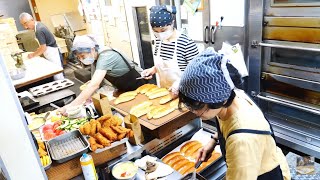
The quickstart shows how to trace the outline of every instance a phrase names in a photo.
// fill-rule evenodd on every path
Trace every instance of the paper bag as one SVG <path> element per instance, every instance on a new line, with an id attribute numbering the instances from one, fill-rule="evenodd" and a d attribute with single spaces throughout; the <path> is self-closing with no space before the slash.
<path id="1" fill-rule="evenodd" d="M 92 100 L 95 108 L 97 111 L 101 116 L 110 114 L 111 116 L 112 114 L 111 107 L 109 103 L 109 101 L 106 95 L 100 94 L 101 93 L 97 93 L 92 96 Z"/>
<path id="2" fill-rule="evenodd" d="M 128 114 L 130 115 L 125 116 L 124 120 L 125 126 L 126 128 L 130 129 L 134 132 L 134 136 L 130 138 L 129 137 L 129 142 L 132 144 L 136 145 L 141 144 L 144 140 L 144 138 L 138 118 L 133 115 Z"/>

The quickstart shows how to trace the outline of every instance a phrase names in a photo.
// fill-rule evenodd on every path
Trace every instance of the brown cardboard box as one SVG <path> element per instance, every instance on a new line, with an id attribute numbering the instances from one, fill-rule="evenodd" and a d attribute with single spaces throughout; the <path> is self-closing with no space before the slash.
<path id="1" fill-rule="evenodd" d="M 125 126 L 126 128 L 130 129 L 134 132 L 134 136 L 131 138 L 129 138 L 129 142 L 136 145 L 141 144 L 144 140 L 144 138 L 138 118 L 133 115 L 132 115 L 128 114 L 130 115 L 125 116 L 124 120 Z"/>
<path id="2" fill-rule="evenodd" d="M 112 115 L 111 107 L 109 103 L 108 97 L 105 95 L 98 93 L 97 93 L 92 96 L 92 100 L 95 108 L 101 116 L 104 115 L 108 115 L 108 114 Z"/>

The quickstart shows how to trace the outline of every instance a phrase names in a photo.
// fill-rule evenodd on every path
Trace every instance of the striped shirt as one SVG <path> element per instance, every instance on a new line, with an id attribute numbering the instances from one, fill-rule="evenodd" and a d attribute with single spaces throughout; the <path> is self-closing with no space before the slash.
<path id="1" fill-rule="evenodd" d="M 188 64 L 193 58 L 199 54 L 199 52 L 197 46 L 194 41 L 184 34 L 182 34 L 178 37 L 177 42 L 177 55 L 178 65 L 182 72 L 183 71 L 184 71 Z M 164 60 L 172 60 L 174 52 L 176 40 L 172 42 L 162 42 L 161 46 L 160 57 Z M 157 56 L 161 40 L 160 39 L 156 39 L 155 46 L 154 56 Z"/>

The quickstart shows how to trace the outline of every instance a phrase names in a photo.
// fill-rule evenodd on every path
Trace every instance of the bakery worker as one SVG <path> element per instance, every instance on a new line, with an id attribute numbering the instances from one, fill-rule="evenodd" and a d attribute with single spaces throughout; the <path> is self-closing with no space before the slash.
<path id="1" fill-rule="evenodd" d="M 61 55 L 58 48 L 56 41 L 53 35 L 48 29 L 45 25 L 40 22 L 35 21 L 31 15 L 27 13 L 23 12 L 25 13 L 21 13 L 19 17 L 20 21 L 24 28 L 29 30 L 33 30 L 35 31 L 35 35 L 40 45 L 40 47 L 34 52 L 30 54 L 28 54 L 28 58 L 32 58 L 43 54 L 45 58 L 57 65 L 63 67 L 61 61 Z M 64 79 L 63 73 L 59 73 L 61 74 L 54 75 L 54 80 Z"/>
<path id="2" fill-rule="evenodd" d="M 108 48 L 104 49 L 99 47 L 94 37 L 90 35 L 84 35 L 80 36 L 76 36 L 73 42 L 72 50 L 78 60 L 85 65 L 90 65 L 95 66 L 95 70 L 90 82 L 89 82 L 87 86 L 79 95 L 75 100 L 68 105 L 58 110 L 61 112 L 65 112 L 66 108 L 69 107 L 79 105 L 81 104 L 93 95 L 105 78 L 114 86 L 120 91 L 131 91 L 136 89 L 143 84 L 147 83 L 147 81 L 143 79 L 136 79 L 137 77 L 141 77 L 140 73 L 142 69 L 129 60 L 121 53 L 113 49 Z"/>
<path id="3" fill-rule="evenodd" d="M 220 144 L 221 151 L 227 165 L 226 179 L 242 179 L 275 180 L 290 179 L 289 168 L 284 155 L 281 150 L 276 144 L 272 128 L 270 124 L 265 118 L 263 114 L 256 104 L 241 90 L 235 88 L 234 82 L 240 82 L 238 72 L 228 61 L 223 55 L 217 54 L 212 48 L 208 48 L 194 59 L 188 66 L 182 76 L 179 89 L 180 106 L 183 104 L 192 112 L 204 120 L 216 118 L 218 132 L 214 134 L 208 144 L 199 150 L 197 161 L 204 161 L 209 154 L 213 151 L 218 141 Z"/>
<path id="4" fill-rule="evenodd" d="M 181 75 L 190 61 L 199 54 L 198 49 L 194 41 L 190 39 L 187 35 L 181 33 L 174 28 L 174 16 L 176 13 L 176 8 L 173 6 L 169 6 L 163 5 L 161 6 L 154 6 L 150 8 L 150 15 L 149 19 L 154 34 L 156 38 L 155 43 L 154 59 L 155 65 L 151 68 L 144 70 L 141 75 L 146 76 L 146 79 L 151 79 L 153 75 L 157 73 L 159 76 L 160 82 L 160 86 L 170 89 L 174 94 L 178 93 L 179 82 Z"/>

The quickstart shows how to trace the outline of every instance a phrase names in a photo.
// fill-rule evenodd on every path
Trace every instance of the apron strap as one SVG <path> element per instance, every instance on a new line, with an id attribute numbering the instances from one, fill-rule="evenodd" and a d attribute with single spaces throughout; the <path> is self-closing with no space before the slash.
<path id="1" fill-rule="evenodd" d="M 98 54 L 98 59 L 100 55 L 100 54 L 105 52 L 112 51 L 113 51 L 119 54 L 128 67 L 130 71 L 131 70 L 134 69 L 123 56 L 121 53 L 111 48 L 111 49 L 104 50 L 102 51 Z"/>
<path id="2" fill-rule="evenodd" d="M 227 138 L 234 134 L 241 133 L 247 133 L 256 134 L 267 135 L 271 135 L 274 133 L 270 131 L 255 130 L 251 129 L 238 129 L 233 131 L 229 134 L 228 134 Z"/>

